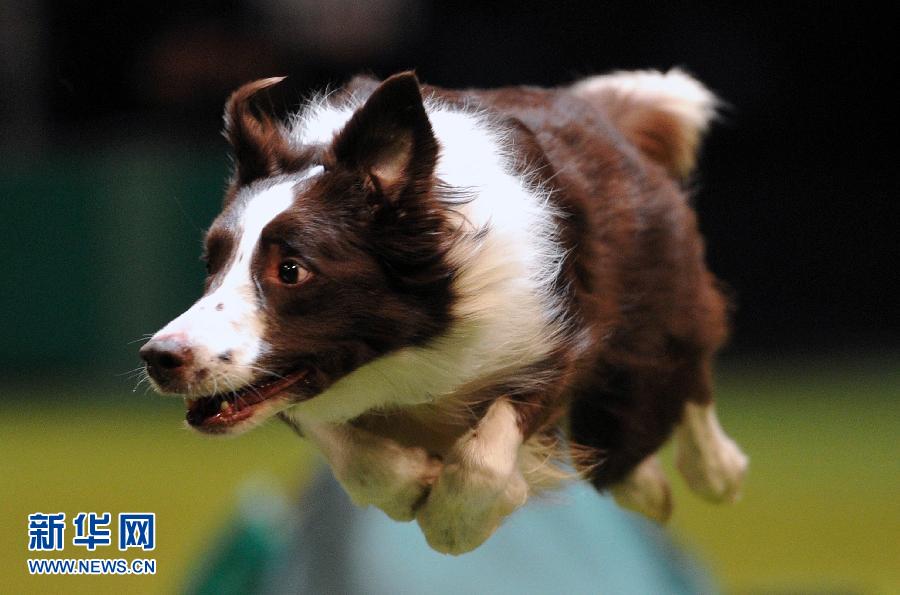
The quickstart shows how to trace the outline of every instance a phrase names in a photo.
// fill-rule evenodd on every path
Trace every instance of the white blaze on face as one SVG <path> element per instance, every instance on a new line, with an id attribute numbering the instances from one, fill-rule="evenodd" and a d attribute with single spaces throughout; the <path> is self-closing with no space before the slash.
<path id="1" fill-rule="evenodd" d="M 261 191 L 247 201 L 235 230 L 236 248 L 229 263 L 229 269 L 222 275 L 210 294 L 203 297 L 190 308 L 159 331 L 154 338 L 169 335 L 181 335 L 193 351 L 196 372 L 205 369 L 207 373 L 196 375 L 196 382 L 192 382 L 191 394 L 206 394 L 237 389 L 259 377 L 259 371 L 255 368 L 256 360 L 268 349 L 263 340 L 264 321 L 259 308 L 257 293 L 251 267 L 261 233 L 267 224 L 293 204 L 295 184 L 322 172 L 322 167 L 315 167 L 299 177 L 272 186 Z"/>

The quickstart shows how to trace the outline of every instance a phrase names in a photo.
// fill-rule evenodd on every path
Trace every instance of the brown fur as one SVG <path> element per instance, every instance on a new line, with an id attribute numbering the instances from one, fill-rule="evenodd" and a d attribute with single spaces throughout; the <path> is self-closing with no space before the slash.
<path id="1" fill-rule="evenodd" d="M 571 315 L 582 323 L 591 345 L 575 362 L 563 348 L 547 365 L 557 373 L 557 380 L 545 392 L 516 398 L 526 437 L 533 432 L 550 431 L 566 406 L 572 441 L 596 449 L 603 462 L 589 469 L 594 484 L 601 489 L 622 480 L 633 467 L 663 444 L 680 418 L 684 401 L 710 402 L 710 359 L 727 337 L 726 304 L 704 262 L 704 246 L 688 198 L 672 176 L 686 173 L 664 147 L 675 142 L 669 121 L 652 119 L 641 123 L 649 138 L 664 139 L 658 151 L 648 144 L 635 148 L 600 110 L 565 89 L 510 88 L 501 90 L 456 92 L 425 87 L 443 99 L 483 107 L 514 123 L 518 130 L 514 145 L 522 152 L 524 168 L 538 171 L 542 182 L 553 189 L 552 198 L 563 212 L 563 240 L 569 253 L 561 286 L 569 287 Z"/>

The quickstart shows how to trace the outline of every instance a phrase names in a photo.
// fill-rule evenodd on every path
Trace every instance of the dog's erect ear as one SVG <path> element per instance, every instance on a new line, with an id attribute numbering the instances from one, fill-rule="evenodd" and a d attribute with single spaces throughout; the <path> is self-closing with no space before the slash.
<path id="1" fill-rule="evenodd" d="M 362 174 L 370 191 L 382 201 L 394 203 L 406 192 L 426 191 L 430 185 L 437 154 L 437 144 L 423 102 L 417 78 L 412 72 L 404 72 L 386 79 L 356 112 L 336 137 L 332 148 L 334 157 L 338 163 Z"/>
<path id="2" fill-rule="evenodd" d="M 224 133 L 232 148 L 235 165 L 236 182 L 241 186 L 258 179 L 291 171 L 292 165 L 301 158 L 291 147 L 279 126 L 269 115 L 255 108 L 252 101 L 255 94 L 282 81 L 285 77 L 275 77 L 255 81 L 245 84 L 231 95 L 226 104 L 224 117 L 225 125 Z"/>

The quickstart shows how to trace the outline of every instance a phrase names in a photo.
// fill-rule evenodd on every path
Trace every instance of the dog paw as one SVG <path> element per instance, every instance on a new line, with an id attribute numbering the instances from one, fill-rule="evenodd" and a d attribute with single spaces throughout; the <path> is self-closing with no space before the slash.
<path id="1" fill-rule="evenodd" d="M 457 555 L 474 550 L 490 537 L 505 517 L 524 504 L 528 496 L 528 485 L 518 470 L 504 475 L 486 469 L 450 464 L 445 467 L 417 515 L 418 522 L 429 545 L 435 550 L 441 553 Z"/>
<path id="2" fill-rule="evenodd" d="M 336 476 L 355 505 L 364 507 L 370 505 L 377 507 L 395 521 L 410 521 L 416 518 L 416 512 L 428 496 L 429 491 L 441 472 L 442 466 L 440 459 L 430 456 L 425 450 L 416 448 L 404 448 L 398 446 L 394 452 L 384 453 L 375 460 L 368 457 L 359 457 L 349 464 Z"/>
<path id="3" fill-rule="evenodd" d="M 671 493 L 667 479 L 656 457 L 652 456 L 643 461 L 620 483 L 612 487 L 611 492 L 616 502 L 622 507 L 632 510 L 660 523 L 665 523 L 671 515 L 673 507 Z"/>
<path id="4" fill-rule="evenodd" d="M 748 458 L 732 440 L 723 435 L 712 445 L 699 445 L 691 440 L 684 440 L 679 443 L 676 465 L 690 488 L 699 495 L 713 502 L 735 502 L 740 498 L 742 483 L 748 467 Z"/>

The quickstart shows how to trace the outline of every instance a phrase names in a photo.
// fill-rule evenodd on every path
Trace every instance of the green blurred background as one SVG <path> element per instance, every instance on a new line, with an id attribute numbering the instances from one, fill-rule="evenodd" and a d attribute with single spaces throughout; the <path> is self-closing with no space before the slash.
<path id="1" fill-rule="evenodd" d="M 251 78 L 288 73 L 293 77 L 270 104 L 277 113 L 291 108 L 309 90 L 369 68 L 381 75 L 412 66 L 429 82 L 452 86 L 566 82 L 580 72 L 684 64 L 736 106 L 707 146 L 695 199 L 709 245 L 712 268 L 735 290 L 735 340 L 720 362 L 718 392 L 723 425 L 752 458 L 744 499 L 733 507 L 712 507 L 689 494 L 673 473 L 677 504 L 670 531 L 732 593 L 810 592 L 900 593 L 900 351 L 896 296 L 886 288 L 896 267 L 896 153 L 856 150 L 860 138 L 873 143 L 885 134 L 879 117 L 893 102 L 879 101 L 860 107 L 854 89 L 866 88 L 888 36 L 876 21 L 849 10 L 820 11 L 810 21 L 806 5 L 773 14 L 762 8 L 735 13 L 696 3 L 665 10 L 656 5 L 585 3 L 524 9 L 512 2 L 463 6 L 383 0 L 353 10 L 353 3 L 271 2 L 188 3 L 176 9 L 148 3 L 33 3 L 0 1 L 0 273 L 0 592 L 167 593 L 184 589 L 219 541 L 247 490 L 265 488 L 293 503 L 317 463 L 313 451 L 285 427 L 274 423 L 237 439 L 206 439 L 183 429 L 183 406 L 135 386 L 139 340 L 188 306 L 201 290 L 200 238 L 218 208 L 229 167 L 217 120 L 228 91 Z M 152 511 L 158 515 L 158 574 L 150 577 L 29 577 L 26 570 L 28 514 L 35 512 Z M 81 556 L 71 545 L 61 556 Z"/>

